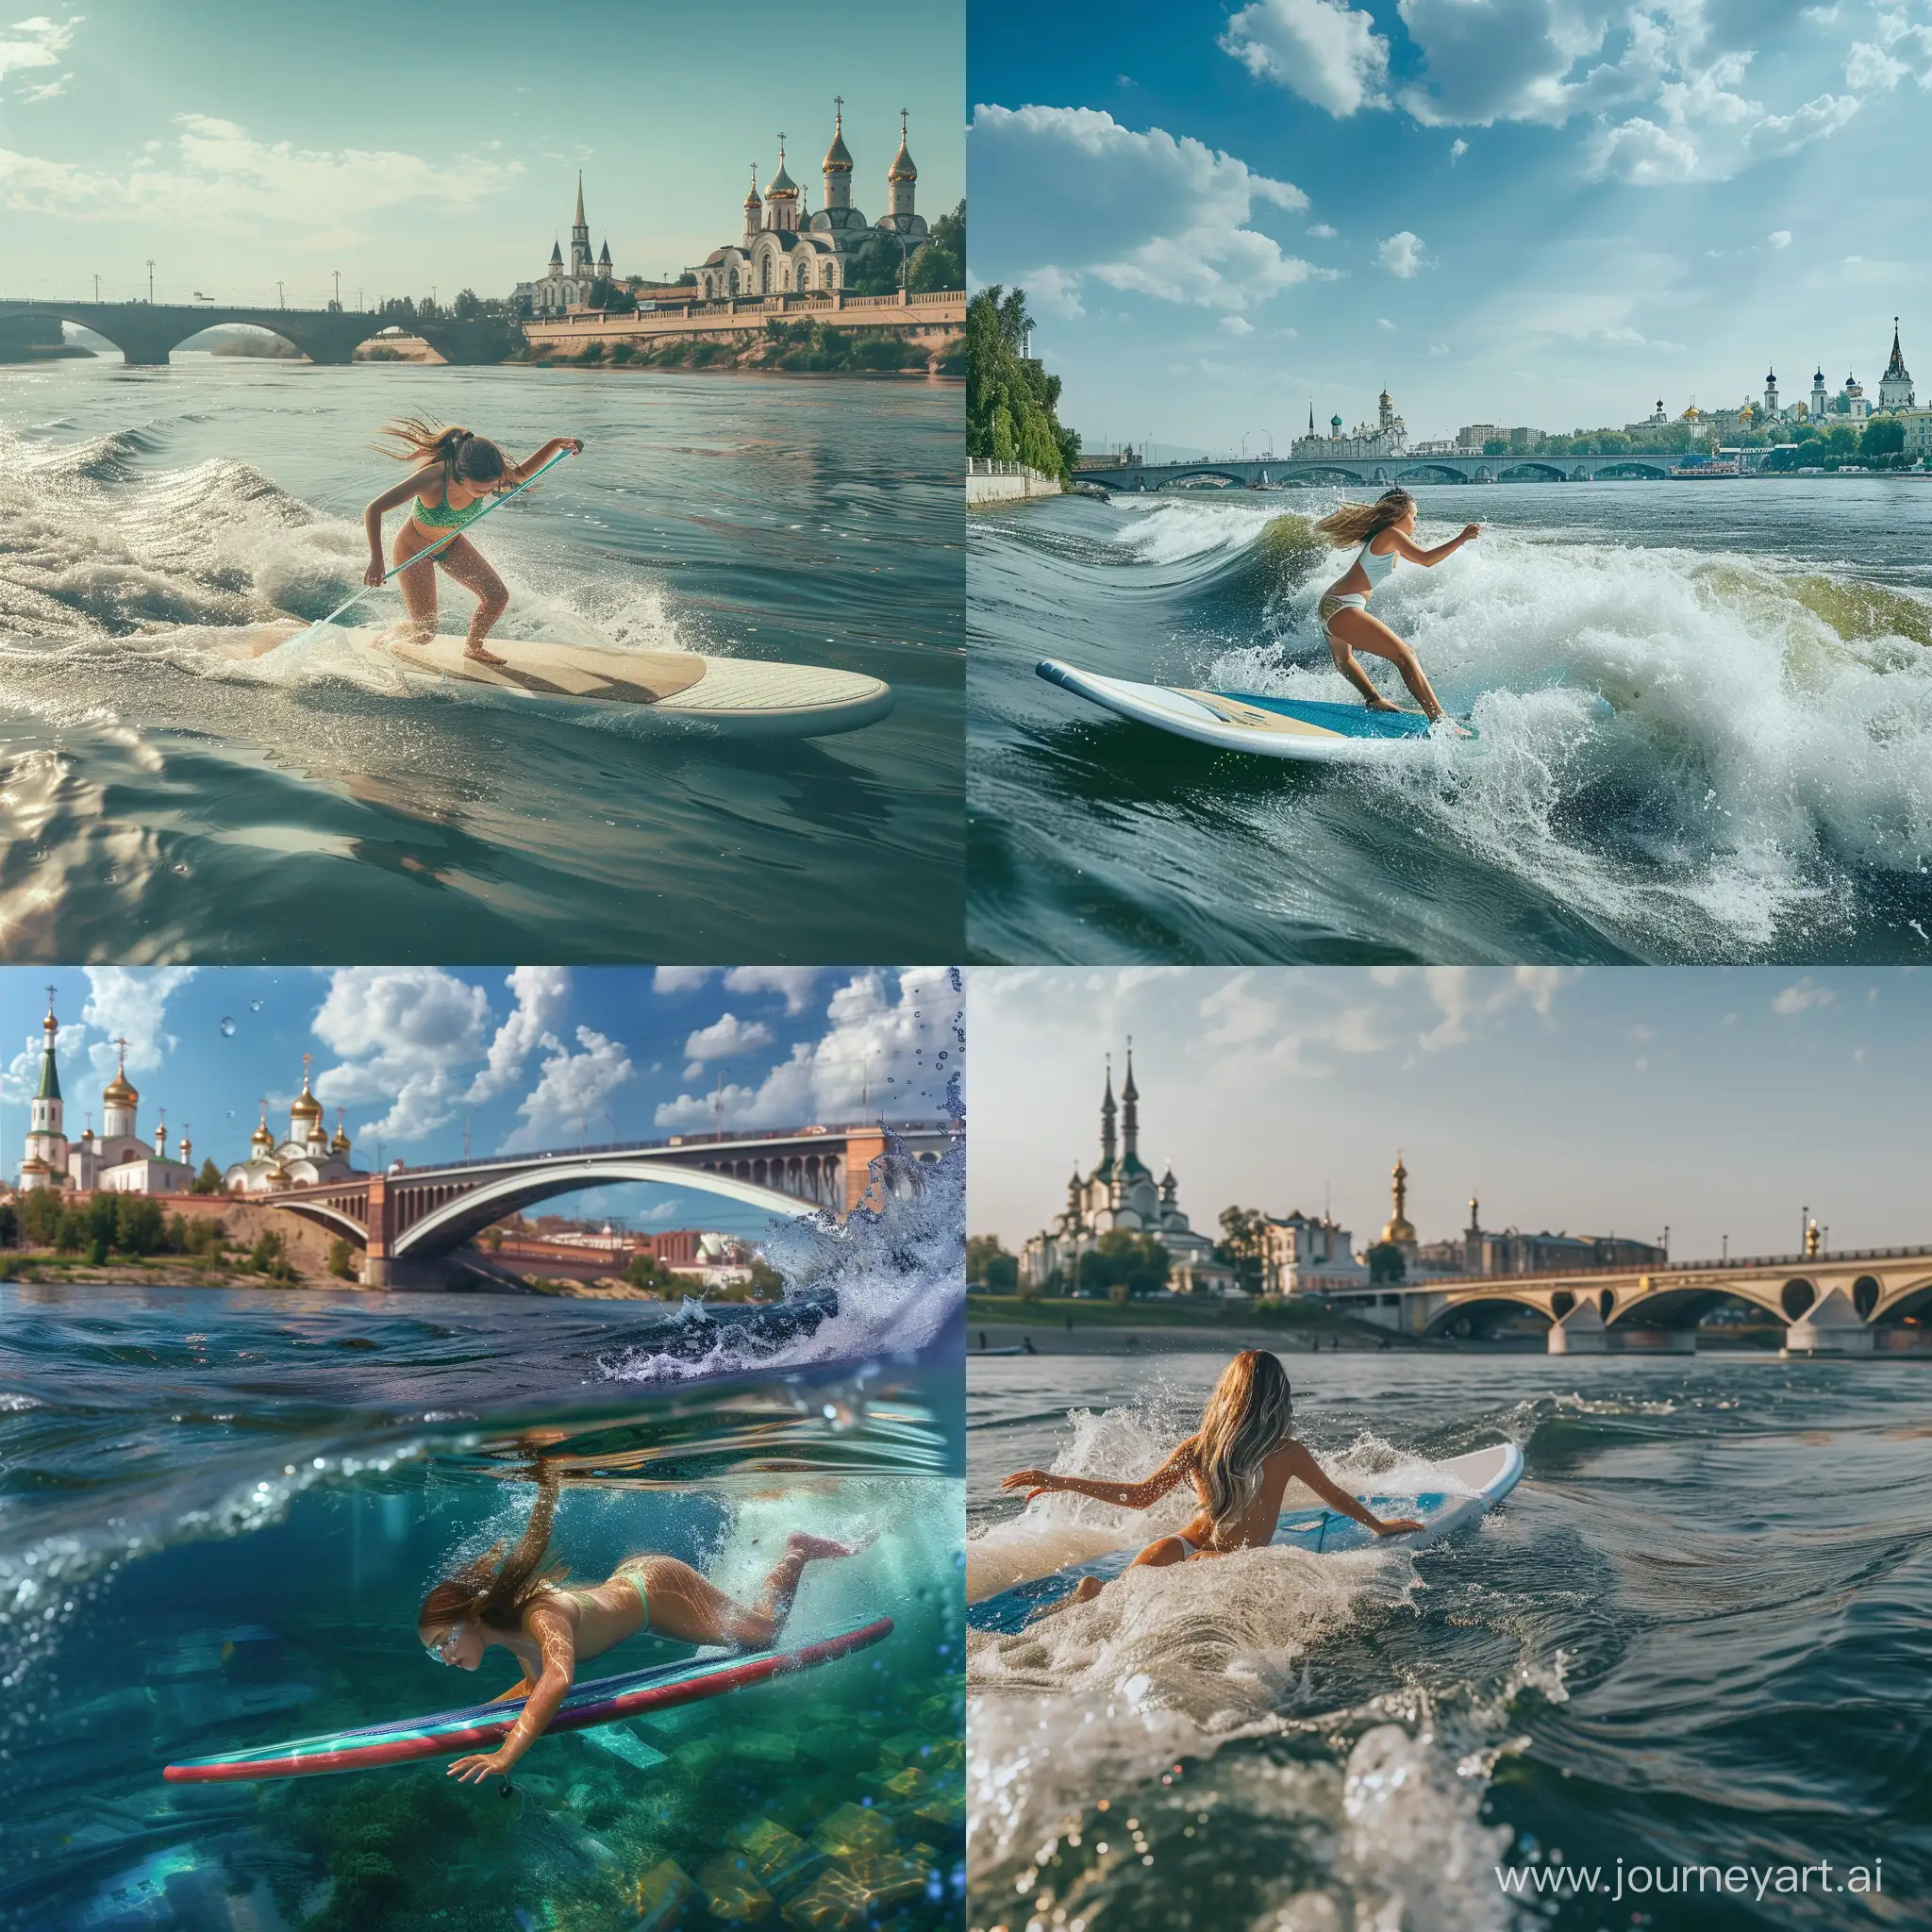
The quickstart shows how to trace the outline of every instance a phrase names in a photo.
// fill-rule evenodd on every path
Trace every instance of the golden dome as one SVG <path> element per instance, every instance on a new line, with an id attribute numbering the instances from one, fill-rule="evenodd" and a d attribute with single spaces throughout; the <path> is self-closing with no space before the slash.
<path id="1" fill-rule="evenodd" d="M 258 1150 L 272 1150 L 275 1144 L 273 1135 L 267 1126 L 265 1115 L 251 1137 L 251 1146 Z"/>
<path id="2" fill-rule="evenodd" d="M 833 140 L 825 154 L 822 168 L 823 173 L 851 173 L 853 168 L 852 158 L 842 139 L 842 109 L 835 115 L 835 130 Z"/>
<path id="3" fill-rule="evenodd" d="M 104 1105 L 134 1107 L 138 1102 L 139 1093 L 125 1076 L 125 1050 L 116 1074 L 102 1091 Z"/>
<path id="4" fill-rule="evenodd" d="M 1418 1239 L 1416 1231 L 1406 1216 L 1406 1188 L 1408 1174 L 1399 1153 L 1398 1158 L 1391 1172 L 1393 1208 L 1391 1220 L 1383 1228 L 1380 1239 L 1384 1243 L 1413 1244 Z"/>
<path id="5" fill-rule="evenodd" d="M 786 170 L 784 150 L 781 145 L 779 169 L 765 191 L 766 200 L 795 198 L 800 191 Z"/>
<path id="6" fill-rule="evenodd" d="M 889 170 L 888 182 L 916 182 L 918 177 L 916 167 L 908 151 L 905 131 L 902 125 L 902 140 L 900 147 Z"/>
<path id="7" fill-rule="evenodd" d="M 291 1105 L 290 1109 L 291 1119 L 310 1120 L 318 1122 L 322 1119 L 324 1110 L 310 1091 L 308 1076 L 306 1068 L 302 1091 Z"/>

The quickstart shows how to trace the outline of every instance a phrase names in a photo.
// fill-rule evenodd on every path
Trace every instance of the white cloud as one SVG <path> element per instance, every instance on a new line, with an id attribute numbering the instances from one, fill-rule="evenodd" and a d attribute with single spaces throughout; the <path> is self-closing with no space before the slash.
<path id="1" fill-rule="evenodd" d="M 1391 319 L 1385 317 L 1378 317 L 1376 323 L 1377 328 L 1393 333 L 1397 330 L 1397 325 Z"/>
<path id="2" fill-rule="evenodd" d="M 1892 90 L 1910 71 L 1906 63 L 1896 58 L 1880 47 L 1868 42 L 1855 42 L 1848 51 L 1844 70 L 1847 85 L 1859 91 Z"/>
<path id="3" fill-rule="evenodd" d="M 746 993 L 768 992 L 782 994 L 788 1015 L 794 1016 L 804 1011 L 810 1003 L 820 978 L 817 969 L 806 967 L 743 966 L 728 969 L 723 982 L 728 991 Z"/>
<path id="4" fill-rule="evenodd" d="M 1442 1017 L 1436 1026 L 1421 1036 L 1419 1043 L 1428 1053 L 1469 1042 L 1485 1027 L 1522 1003 L 1546 1020 L 1550 1017 L 1557 994 L 1578 976 L 1578 968 L 1519 967 L 1505 973 L 1461 967 L 1424 968 L 1423 976 L 1428 997 Z"/>
<path id="5" fill-rule="evenodd" d="M 518 1106 L 524 1122 L 504 1141 L 503 1151 L 511 1152 L 597 1141 L 597 1124 L 609 1121 L 607 1103 L 613 1092 L 634 1076 L 634 1069 L 624 1045 L 586 1025 L 579 1025 L 575 1034 L 581 1051 L 575 1054 L 555 1039 L 546 1042 L 551 1052 L 542 1063 L 537 1086 Z"/>
<path id="6" fill-rule="evenodd" d="M 703 988 L 717 969 L 708 967 L 675 967 L 659 966 L 654 970 L 653 991 L 659 994 L 668 994 Z"/>
<path id="7" fill-rule="evenodd" d="M 165 1030 L 165 1008 L 171 994 L 194 976 L 194 967 L 140 968 L 89 967 L 90 995 L 82 1009 L 81 1020 L 104 1035 L 88 1049 L 92 1065 L 104 1080 L 112 1075 L 120 1055 L 112 1041 L 118 1035 L 128 1039 L 126 1064 L 132 1073 L 158 1070 L 165 1054 L 179 1042 Z"/>
<path id="8" fill-rule="evenodd" d="M 710 1025 L 691 1032 L 685 1044 L 687 1061 L 683 1078 L 697 1079 L 708 1063 L 739 1058 L 770 1044 L 774 1037 L 770 1028 L 760 1022 L 742 1022 L 728 1010 Z"/>
<path id="9" fill-rule="evenodd" d="M 958 1006 L 944 968 L 904 969 L 895 992 L 888 974 L 876 969 L 857 974 L 835 991 L 827 1007 L 828 1028 L 816 1041 L 802 1041 L 755 1087 L 748 1083 L 726 1085 L 721 1094 L 725 1127 L 786 1126 L 860 1118 L 862 1106 L 891 1120 L 911 1112 L 929 1118 L 944 1076 L 936 1060 L 937 1052 L 958 1053 L 938 1019 Z M 656 1108 L 656 1124 L 668 1130 L 709 1126 L 715 1118 L 713 1095 L 686 1093 Z"/>
<path id="10" fill-rule="evenodd" d="M 379 1135 L 401 1141 L 419 1139 L 454 1118 L 463 1065 L 485 1058 L 489 1047 L 489 1003 L 485 991 L 436 967 L 388 968 L 354 967 L 333 970 L 327 993 L 313 1022 L 313 1033 L 342 1060 L 315 1079 L 314 1090 L 323 1102 L 351 1105 L 388 1099 L 389 1111 L 358 1129 L 358 1136 Z"/>
<path id="11" fill-rule="evenodd" d="M 1381 241 L 1377 248 L 1377 260 L 1384 269 L 1396 277 L 1404 279 L 1412 278 L 1428 265 L 1420 238 L 1411 231 L 1402 230 Z"/>
<path id="12" fill-rule="evenodd" d="M 1774 249 L 1781 250 L 1789 246 L 1791 241 L 1791 231 L 1781 229 L 1769 234 L 1766 239 L 1769 246 Z"/>
<path id="13" fill-rule="evenodd" d="M 1450 152 L 1450 160 L 1452 166 L 1469 152 L 1469 144 L 1467 141 L 1458 137 L 1452 144 Z"/>
<path id="14" fill-rule="evenodd" d="M 1314 270 L 1251 225 L 1257 204 L 1298 212 L 1307 208 L 1307 196 L 1293 185 L 1255 173 L 1242 161 L 1187 136 L 1177 140 L 1158 127 L 1140 133 L 1091 108 L 981 106 L 974 110 L 972 158 L 975 189 L 989 232 L 997 232 L 1006 274 L 1058 314 L 1077 314 L 1085 280 L 1181 305 L 1240 312 L 1307 279 Z"/>
<path id="15" fill-rule="evenodd" d="M 1255 0 L 1233 16 L 1219 43 L 1256 77 L 1286 88 L 1339 118 L 1346 118 L 1365 108 L 1386 108 L 1390 42 L 1374 31 L 1372 14 L 1352 9 L 1341 0 Z"/>
<path id="16" fill-rule="evenodd" d="M 1837 996 L 1833 990 L 1820 985 L 1807 974 L 1793 984 L 1781 990 L 1772 1002 L 1773 1010 L 1783 1016 L 1790 1016 L 1811 1009 L 1835 1004 Z"/>
<path id="17" fill-rule="evenodd" d="M 447 153 L 433 160 L 397 150 L 314 150 L 261 141 L 234 122 L 196 113 L 177 114 L 172 154 L 142 153 L 124 174 L 95 169 L 85 163 L 52 160 L 0 148 L 0 206 L 73 221 L 127 221 L 174 224 L 187 230 L 287 234 L 317 246 L 363 234 L 370 214 L 411 204 L 466 207 L 490 198 L 522 172 L 522 162 L 504 163 L 467 154 Z"/>
<path id="18" fill-rule="evenodd" d="M 55 66 L 71 43 L 76 27 L 86 19 L 78 14 L 59 24 L 41 15 L 18 22 L 0 31 L 0 82 L 13 73 Z M 59 83 L 23 90 L 24 98 L 33 100 L 59 92 Z"/>
<path id="19" fill-rule="evenodd" d="M 1254 326 L 1242 315 L 1225 315 L 1221 319 L 1220 325 L 1223 330 L 1237 337 L 1244 337 L 1254 333 Z"/>
<path id="20" fill-rule="evenodd" d="M 540 1044 L 555 1047 L 554 1032 L 567 1003 L 571 985 L 568 968 L 544 966 L 514 968 L 504 983 L 514 996 L 515 1006 L 490 1043 L 486 1067 L 475 1075 L 464 1098 L 471 1104 L 479 1104 L 508 1091 L 520 1080 L 528 1057 Z"/>
<path id="21" fill-rule="evenodd" d="M 1430 343 L 1427 352 L 1431 357 L 1441 357 L 1449 355 L 1451 351 L 1450 345 L 1443 343 Z"/>
<path id="22" fill-rule="evenodd" d="M 1318 223 L 1307 227 L 1307 233 L 1310 238 L 1328 240 L 1337 239 L 1339 231 L 1332 225 L 1326 223 Z"/>
<path id="23" fill-rule="evenodd" d="M 1690 179 L 1698 170 L 1699 153 L 1690 141 L 1671 133 L 1646 118 L 1636 117 L 1617 126 L 1605 129 L 1592 144 L 1588 170 L 1595 178 L 1615 178 L 1636 186 L 1651 186 Z"/>
<path id="24" fill-rule="evenodd" d="M 1491 125 L 1503 120 L 1558 125 L 1580 113 L 1599 111 L 1644 98 L 1667 69 L 1665 30 L 1641 11 L 1629 16 L 1624 47 L 1617 60 L 1602 60 L 1573 79 L 1580 64 L 1604 50 L 1609 24 L 1608 8 L 1587 0 L 1491 0 L 1477 6 L 1467 0 L 1402 0 L 1400 13 L 1424 62 L 1424 79 L 1400 91 L 1400 103 L 1416 120 L 1429 125 Z"/>

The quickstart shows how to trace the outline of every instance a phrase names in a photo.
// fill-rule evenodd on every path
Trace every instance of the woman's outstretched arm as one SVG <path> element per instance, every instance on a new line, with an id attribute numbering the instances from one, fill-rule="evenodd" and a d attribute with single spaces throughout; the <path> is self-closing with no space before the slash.
<path id="1" fill-rule="evenodd" d="M 1304 1445 L 1295 1443 L 1288 1454 L 1289 1476 L 1301 1480 L 1333 1509 L 1347 1516 L 1380 1535 L 1409 1532 L 1421 1529 L 1424 1525 L 1413 1519 L 1379 1519 L 1357 1499 L 1333 1482 Z"/>
<path id="2" fill-rule="evenodd" d="M 1121 1507 L 1145 1508 L 1183 1482 L 1192 1471 L 1195 1450 L 1194 1438 L 1182 1442 L 1153 1474 L 1137 1483 L 1113 1483 L 1059 1475 L 1038 1470 L 1021 1471 L 1004 1479 L 1002 1487 L 1008 1490 L 1024 1489 L 1029 1502 L 1038 1494 L 1056 1492 L 1076 1493 Z"/>
<path id="3" fill-rule="evenodd" d="M 449 1766 L 447 1774 L 465 1782 L 481 1782 L 491 1775 L 504 1775 L 545 1731 L 573 1685 L 575 1665 L 575 1634 L 561 1611 L 540 1607 L 525 1613 L 525 1628 L 538 1639 L 542 1661 L 538 1682 L 525 1700 L 525 1708 L 495 1752 L 461 1757 Z"/>
<path id="4" fill-rule="evenodd" d="M 1480 534 L 1480 525 L 1469 525 L 1457 536 L 1435 547 L 1425 549 L 1419 546 L 1408 537 L 1399 532 L 1394 534 L 1392 547 L 1393 553 L 1422 567 L 1430 567 L 1450 556 Z"/>
<path id="5" fill-rule="evenodd" d="M 523 463 L 511 465 L 507 469 L 506 481 L 514 484 L 524 483 L 558 452 L 567 449 L 579 455 L 583 448 L 582 439 L 560 437 L 551 439 Z"/>

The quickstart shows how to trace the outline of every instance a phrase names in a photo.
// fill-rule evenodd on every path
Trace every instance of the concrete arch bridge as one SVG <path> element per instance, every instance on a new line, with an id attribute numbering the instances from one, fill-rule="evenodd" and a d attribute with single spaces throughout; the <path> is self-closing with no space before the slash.
<path id="1" fill-rule="evenodd" d="M 253 1197 L 313 1222 L 364 1250 L 363 1285 L 370 1287 L 441 1286 L 454 1255 L 496 1222 L 549 1199 L 615 1183 L 648 1182 L 708 1192 L 782 1217 L 822 1210 L 841 1218 L 877 1195 L 874 1165 L 887 1153 L 887 1129 L 874 1124 L 808 1127 L 774 1133 L 697 1141 L 691 1138 L 491 1157 L 431 1167 L 393 1167 L 387 1173 Z M 951 1136 L 944 1126 L 909 1124 L 891 1132 L 911 1158 L 927 1164 L 939 1160 Z"/>
<path id="2" fill-rule="evenodd" d="M 1692 1353 L 1700 1322 L 1726 1302 L 1739 1303 L 1785 1328 L 1787 1351 L 1793 1354 L 1871 1354 L 1932 1349 L 1932 1244 L 1920 1247 L 1777 1256 L 1674 1264 L 1645 1272 L 1586 1270 L 1561 1274 L 1427 1281 L 1334 1294 L 1334 1307 L 1423 1337 L 1476 1341 L 1529 1316 L 1545 1322 L 1550 1353 Z"/>
<path id="3" fill-rule="evenodd" d="M 523 343 L 517 325 L 495 317 L 472 321 L 404 319 L 363 311 L 255 308 L 216 304 L 176 305 L 0 298 L 0 320 L 14 317 L 75 323 L 93 330 L 121 349 L 127 366 L 167 366 L 173 348 L 207 329 L 226 324 L 247 324 L 276 334 L 320 364 L 347 365 L 357 347 L 398 325 L 427 341 L 449 363 L 473 364 L 500 363 Z"/>
<path id="4" fill-rule="evenodd" d="M 1285 485 L 1332 483 L 1354 487 L 1658 479 L 1672 475 L 1679 460 L 1672 456 L 1626 453 L 1613 456 L 1491 456 L 1408 455 L 1370 458 L 1325 458 L 1295 459 L 1274 458 L 1198 459 L 1167 463 L 1074 469 L 1073 481 L 1095 483 L 1110 491 L 1154 491 L 1180 484 L 1209 482 L 1248 489 L 1267 489 Z"/>

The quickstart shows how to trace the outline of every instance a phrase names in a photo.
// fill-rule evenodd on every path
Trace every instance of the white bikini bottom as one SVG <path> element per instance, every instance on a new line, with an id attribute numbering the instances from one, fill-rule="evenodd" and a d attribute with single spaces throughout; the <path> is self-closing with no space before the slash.
<path id="1" fill-rule="evenodd" d="M 1324 595 L 1318 607 L 1318 616 L 1325 632 L 1334 616 L 1343 608 L 1368 609 L 1368 599 L 1366 594 L 1331 591 Z"/>

